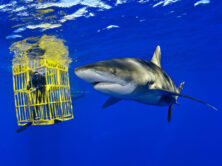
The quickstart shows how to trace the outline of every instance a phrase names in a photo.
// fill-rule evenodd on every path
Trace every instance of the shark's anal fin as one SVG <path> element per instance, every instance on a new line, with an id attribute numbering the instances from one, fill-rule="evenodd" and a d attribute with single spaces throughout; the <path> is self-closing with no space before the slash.
<path id="1" fill-rule="evenodd" d="M 109 99 L 103 104 L 102 108 L 106 108 L 114 104 L 115 104 L 121 100 L 121 99 L 113 97 L 109 97 Z"/>
<path id="2" fill-rule="evenodd" d="M 171 104 L 168 109 L 168 122 L 170 122 L 172 117 L 172 109 L 174 105 L 175 104 Z"/>
<path id="3" fill-rule="evenodd" d="M 31 126 L 32 124 L 32 122 L 29 122 L 27 123 L 23 126 L 22 126 L 16 130 L 16 133 L 19 133 L 25 130 Z"/>
<path id="4" fill-rule="evenodd" d="M 188 98 L 192 100 L 194 100 L 203 104 L 207 106 L 212 108 L 213 109 L 217 111 L 217 110 L 218 109 L 213 106 L 203 101 L 189 96 L 182 94 L 174 92 L 167 91 L 167 90 L 160 89 L 154 89 L 159 92 L 157 93 L 160 93 L 165 94 L 178 96 Z"/>

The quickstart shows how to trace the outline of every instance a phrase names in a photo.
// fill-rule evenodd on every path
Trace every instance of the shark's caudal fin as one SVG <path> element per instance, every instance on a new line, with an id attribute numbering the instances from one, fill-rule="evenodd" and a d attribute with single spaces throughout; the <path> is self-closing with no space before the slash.
<path id="1" fill-rule="evenodd" d="M 213 109 L 217 111 L 217 110 L 218 109 L 213 106 L 205 102 L 195 98 L 182 94 L 168 91 L 167 90 L 159 89 L 155 89 L 160 93 L 166 93 L 164 94 L 179 96 L 191 99 L 192 100 L 194 100 L 203 104 L 207 106 L 212 108 Z"/>
<path id="2" fill-rule="evenodd" d="M 154 53 L 152 58 L 151 61 L 153 63 L 161 68 L 161 53 L 160 46 L 157 46 Z"/>
<path id="3" fill-rule="evenodd" d="M 175 104 L 171 104 L 168 109 L 168 122 L 172 121 L 171 120 L 172 114 L 172 109 L 174 105 Z"/>
<path id="4" fill-rule="evenodd" d="M 102 108 L 106 108 L 114 104 L 115 104 L 121 100 L 122 99 L 114 98 L 116 97 L 111 97 L 103 104 Z"/>
<path id="5" fill-rule="evenodd" d="M 168 122 L 170 122 L 172 118 L 172 111 L 174 104 L 171 104 L 168 109 Z M 181 93 L 182 88 L 183 89 L 185 82 L 182 82 L 177 89 L 179 93 L 180 91 Z M 177 101 L 176 104 L 178 104 Z"/>
<path id="6" fill-rule="evenodd" d="M 183 88 L 185 83 L 186 82 L 182 82 L 177 89 L 178 89 L 178 90 L 180 93 Z"/>

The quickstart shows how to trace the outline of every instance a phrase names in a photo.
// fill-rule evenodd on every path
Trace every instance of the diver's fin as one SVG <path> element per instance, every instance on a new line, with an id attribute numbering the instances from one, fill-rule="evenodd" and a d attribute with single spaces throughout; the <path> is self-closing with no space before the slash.
<path id="1" fill-rule="evenodd" d="M 154 89 L 156 90 L 160 93 L 163 93 L 167 95 L 172 95 L 179 96 L 191 99 L 192 100 L 194 100 L 203 104 L 207 106 L 212 108 L 213 109 L 217 111 L 217 110 L 218 109 L 213 106 L 205 102 L 195 98 L 182 94 L 168 91 L 167 90 L 159 89 Z"/>
<path id="2" fill-rule="evenodd" d="M 27 123 L 23 126 L 22 126 L 16 130 L 16 133 L 19 133 L 25 130 L 31 126 L 32 124 L 32 122 L 29 122 Z"/>
<path id="3" fill-rule="evenodd" d="M 121 100 L 121 99 L 113 97 L 111 97 L 103 104 L 102 108 L 106 108 L 114 104 L 115 104 Z"/>
<path id="4" fill-rule="evenodd" d="M 161 52 L 159 44 L 156 48 L 152 58 L 151 61 L 153 63 L 161 68 Z"/>
<path id="5" fill-rule="evenodd" d="M 62 120 L 55 119 L 54 122 L 54 124 L 57 124 L 63 122 Z"/>
<path id="6" fill-rule="evenodd" d="M 171 104 L 168 109 L 168 122 L 172 121 L 171 120 L 172 114 L 172 109 L 174 105 L 175 104 Z"/>

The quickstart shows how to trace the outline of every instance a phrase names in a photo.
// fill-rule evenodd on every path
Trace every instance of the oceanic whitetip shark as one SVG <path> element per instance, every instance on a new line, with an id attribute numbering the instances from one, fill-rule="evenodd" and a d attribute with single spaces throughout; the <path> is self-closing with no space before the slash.
<path id="1" fill-rule="evenodd" d="M 152 58 L 151 61 L 141 59 L 133 58 L 126 58 L 114 59 L 102 61 L 79 67 L 74 70 L 75 74 L 80 78 L 92 84 L 94 89 L 110 96 L 110 98 L 104 103 L 103 108 L 105 108 L 118 102 L 123 99 L 130 100 L 134 100 L 138 102 L 150 105 L 165 106 L 169 106 L 168 113 L 168 122 L 170 122 L 172 113 L 172 109 L 174 104 L 178 104 L 177 101 L 178 96 L 188 98 L 197 101 L 210 107 L 217 111 L 216 108 L 200 100 L 180 93 L 184 85 L 183 81 L 177 88 L 170 76 L 165 72 L 163 70 L 161 66 L 161 53 L 160 46 L 157 46 Z"/>

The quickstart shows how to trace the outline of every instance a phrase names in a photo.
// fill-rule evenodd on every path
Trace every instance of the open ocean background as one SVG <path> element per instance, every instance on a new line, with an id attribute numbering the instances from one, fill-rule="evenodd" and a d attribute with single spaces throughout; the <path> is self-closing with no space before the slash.
<path id="1" fill-rule="evenodd" d="M 0 103 L 1 110 L 0 115 L 0 166 L 58 166 L 169 166 L 222 166 L 222 161 L 222 61 L 222 0 L 105 0 L 25 0 L 14 1 L 6 0 L 0 0 L 0 84 L 1 88 Z M 49 126 L 34 126 L 19 134 L 14 131 L 18 129 L 14 103 L 12 75 L 12 62 L 13 56 L 9 50 L 10 45 L 14 42 L 33 36 L 40 37 L 45 34 L 53 35 L 64 40 L 69 49 L 69 55 L 72 60 L 69 72 L 71 89 L 73 94 L 83 93 L 84 97 L 77 99 L 73 99 L 74 113 L 75 119 L 62 123 Z M 167 122 L 167 107 L 158 107 L 145 105 L 132 101 L 122 101 L 117 104 L 106 109 L 100 108 L 108 97 L 94 90 L 92 86 L 76 77 L 73 71 L 75 67 L 101 60 L 124 57 L 135 57 L 150 60 L 157 45 L 161 45 L 162 55 L 162 68 L 170 75 L 177 85 L 182 81 L 186 82 L 182 93 L 198 98 L 209 103 L 218 108 L 219 111 L 215 111 L 197 102 L 182 98 L 178 100 L 181 105 L 174 107 L 171 124 Z"/>

